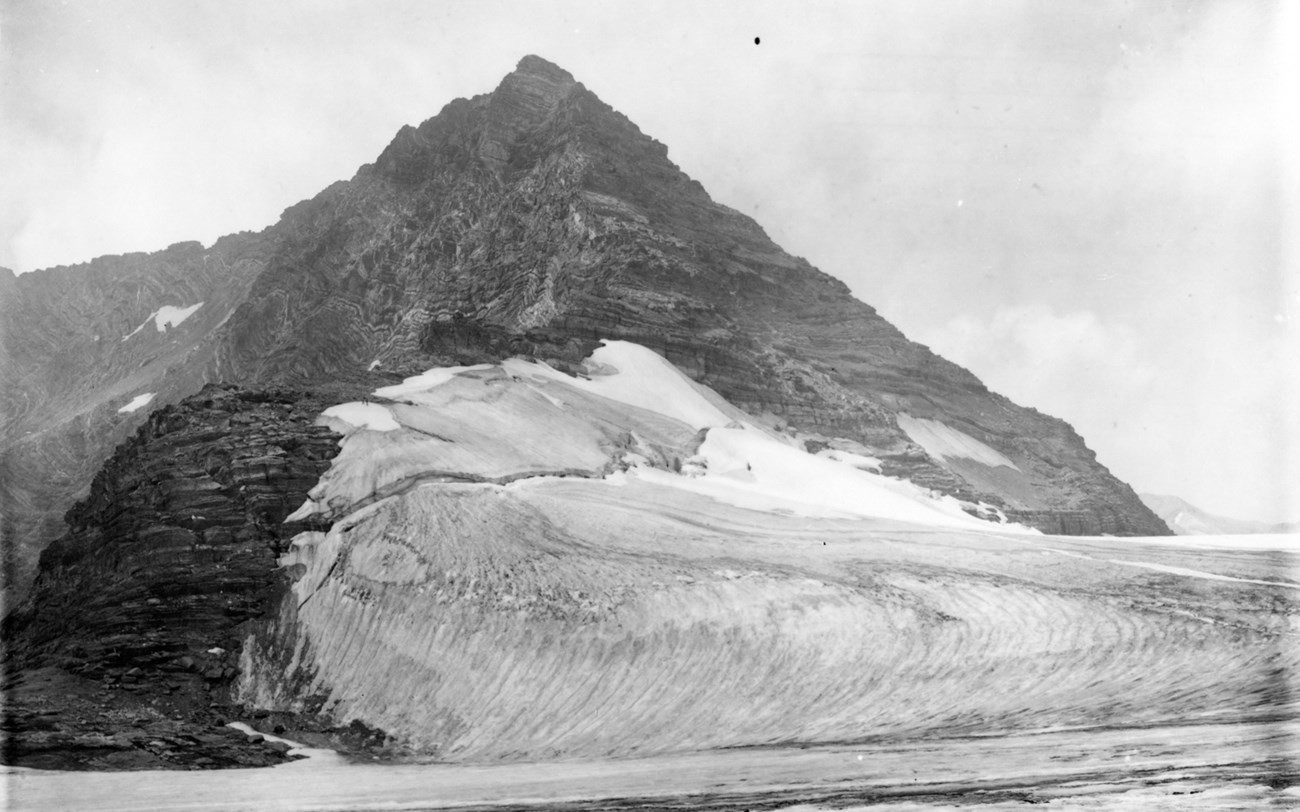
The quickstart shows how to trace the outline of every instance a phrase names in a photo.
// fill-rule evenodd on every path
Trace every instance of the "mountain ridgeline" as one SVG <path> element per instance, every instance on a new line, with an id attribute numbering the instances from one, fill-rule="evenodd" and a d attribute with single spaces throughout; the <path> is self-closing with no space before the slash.
<path id="1" fill-rule="evenodd" d="M 1169 530 L 1126 485 L 1108 473 L 1069 425 L 990 392 L 974 375 L 910 341 L 838 281 L 775 245 L 753 220 L 716 202 L 668 159 L 667 150 L 555 65 L 530 55 L 490 94 L 450 102 L 435 118 L 401 130 L 374 163 L 290 209 L 267 230 L 224 237 L 209 249 L 195 243 L 0 279 L 0 322 L 3 326 L 0 468 L 10 595 L 22 595 L 34 575 L 37 553 L 67 530 L 63 514 L 82 497 L 109 454 L 147 421 L 150 410 L 179 402 L 211 383 L 261 390 L 319 391 L 324 386 L 374 387 L 436 365 L 489 362 L 522 355 L 568 369 L 604 340 L 629 340 L 653 349 L 748 413 L 810 437 L 845 438 L 881 460 L 883 473 L 999 510 L 1009 518 L 1057 534 L 1167 534 Z M 992 454 L 963 454 L 925 443 L 917 426 L 959 436 Z M 191 316 L 165 324 L 162 309 L 198 305 Z M 147 407 L 123 412 L 134 396 L 154 393 Z"/>

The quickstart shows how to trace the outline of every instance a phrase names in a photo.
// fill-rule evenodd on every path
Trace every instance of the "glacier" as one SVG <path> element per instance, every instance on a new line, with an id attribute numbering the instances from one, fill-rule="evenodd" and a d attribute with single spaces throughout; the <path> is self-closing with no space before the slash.
<path id="1" fill-rule="evenodd" d="M 1212 809 L 1300 800 L 1278 780 L 1295 772 L 1298 635 L 1296 537 L 1239 540 L 1058 537 L 978 516 L 979 508 L 876 473 L 876 460 L 792 433 L 739 410 L 644 346 L 610 340 L 573 373 L 524 359 L 434 370 L 323 411 L 319 420 L 342 434 L 340 452 L 290 521 L 315 515 L 330 529 L 301 533 L 279 563 L 294 580 L 274 615 L 253 625 L 242 648 L 236 697 L 247 706 L 358 721 L 389 734 L 385 764 L 350 763 L 308 744 L 306 761 L 241 774 L 157 774 L 133 788 L 121 776 L 6 770 L 12 797 L 34 809 L 72 796 L 100 799 L 84 808 L 196 808 L 361 809 L 588 803 L 611 799 L 732 806 L 924 808 L 941 803 L 1011 809 L 1025 793 L 1044 803 L 1086 796 L 1098 810 L 1178 803 L 1167 808 Z M 958 453 L 980 452 L 958 433 L 920 424 Z"/>

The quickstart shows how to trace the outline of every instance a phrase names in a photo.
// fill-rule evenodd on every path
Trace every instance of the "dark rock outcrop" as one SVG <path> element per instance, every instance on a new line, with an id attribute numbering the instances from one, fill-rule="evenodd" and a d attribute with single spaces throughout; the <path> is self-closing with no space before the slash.
<path id="1" fill-rule="evenodd" d="M 337 435 L 313 423 L 328 403 L 321 396 L 281 390 L 253 392 L 211 385 L 187 402 L 157 410 L 96 476 L 88 497 L 67 514 L 71 531 L 44 550 L 32 597 L 6 618 L 4 630 L 11 681 L 6 685 L 6 763 L 45 767 L 150 768 L 254 765 L 282 759 L 284 748 L 249 750 L 244 735 L 221 727 L 231 717 L 225 690 L 238 671 L 241 625 L 274 607 L 285 585 L 276 561 L 295 534 L 315 525 L 283 521 L 303 500 L 337 451 Z"/>

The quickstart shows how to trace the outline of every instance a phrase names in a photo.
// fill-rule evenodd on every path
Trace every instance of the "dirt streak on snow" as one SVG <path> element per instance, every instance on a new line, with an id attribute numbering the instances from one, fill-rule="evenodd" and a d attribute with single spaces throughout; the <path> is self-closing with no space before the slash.
<path id="1" fill-rule="evenodd" d="M 1300 589 L 1300 583 L 1237 578 L 1190 568 L 1135 561 L 1115 559 L 1107 559 L 1111 563 L 1142 568 L 1186 577 L 1257 585 L 1283 587 L 1295 589 Z"/>
<path id="2" fill-rule="evenodd" d="M 1199 535 L 1145 537 L 1079 536 L 1071 536 L 1072 539 L 1131 545 L 1145 545 L 1189 549 L 1228 550 L 1268 550 L 1300 552 L 1300 533 L 1282 534 Z"/>

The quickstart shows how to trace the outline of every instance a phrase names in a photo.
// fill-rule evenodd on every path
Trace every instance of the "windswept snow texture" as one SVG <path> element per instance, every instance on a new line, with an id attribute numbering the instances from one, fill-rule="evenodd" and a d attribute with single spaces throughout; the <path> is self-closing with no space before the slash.
<path id="1" fill-rule="evenodd" d="M 165 332 L 170 327 L 178 326 L 191 316 L 195 312 L 204 305 L 203 301 L 187 307 L 180 307 L 168 305 L 162 307 L 152 313 L 134 330 L 122 339 L 124 341 L 139 333 L 152 319 L 158 332 Z"/>
<path id="2" fill-rule="evenodd" d="M 118 409 L 118 413 L 132 413 L 148 404 L 155 397 L 156 393 L 144 393 L 133 398 L 129 403 Z"/>
<path id="3" fill-rule="evenodd" d="M 1006 466 L 1019 471 L 1019 467 L 1010 459 L 982 442 L 939 421 L 923 418 L 915 418 L 901 412 L 897 417 L 898 424 L 911 440 L 919 445 L 930 455 L 938 459 L 969 459 L 992 467 Z"/>
<path id="4" fill-rule="evenodd" d="M 583 379 L 523 360 L 434 372 L 377 393 L 399 428 L 381 431 L 351 423 L 339 453 L 296 517 L 318 514 L 334 522 L 328 532 L 301 533 L 281 562 L 298 576 L 275 621 L 252 631 L 243 647 L 237 699 L 257 707 L 301 711 L 319 707 L 341 725 L 356 719 L 386 732 L 419 756 L 454 762 L 620 757 L 743 747 L 913 740 L 936 736 L 1004 736 L 1014 731 L 1078 728 L 1159 728 L 1292 717 L 1300 590 L 1288 589 L 1293 555 L 1275 550 L 1208 551 L 1131 540 L 1050 538 L 969 517 L 956 504 L 861 469 L 862 460 L 810 455 L 784 436 L 765 429 L 643 348 L 614 342 L 595 354 Z"/>

